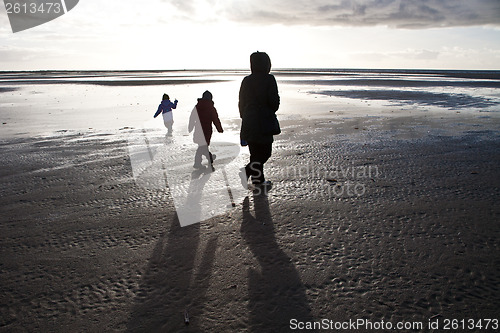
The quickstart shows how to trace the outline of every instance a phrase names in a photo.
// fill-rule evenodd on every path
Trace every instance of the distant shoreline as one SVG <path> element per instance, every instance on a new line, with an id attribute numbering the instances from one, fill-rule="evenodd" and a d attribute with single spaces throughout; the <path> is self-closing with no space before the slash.
<path id="1" fill-rule="evenodd" d="M 112 86 L 133 86 L 156 85 L 210 83 L 227 82 L 251 73 L 247 70 L 231 69 L 203 70 L 58 70 L 22 71 L 0 71 L 0 85 L 64 84 L 86 84 Z M 434 78 L 481 80 L 493 80 L 482 83 L 481 87 L 500 88 L 500 70 L 425 70 L 403 69 L 333 69 L 276 69 L 271 72 L 279 79 L 284 78 L 302 77 L 303 81 L 292 81 L 292 83 L 299 83 L 316 84 L 311 80 L 307 80 L 307 77 L 317 78 L 321 76 L 324 83 L 339 85 L 368 84 L 374 80 L 378 84 L 383 81 L 390 85 L 403 82 L 407 84 L 411 82 L 413 78 L 420 76 L 430 76 Z M 426 81 L 425 86 L 432 85 L 441 86 L 443 81 L 435 80 L 433 81 L 426 77 L 416 81 L 421 82 Z M 446 81 L 448 85 L 468 85 L 468 82 Z M 403 80 L 393 81 L 396 75 L 408 76 Z M 324 80 L 324 76 L 329 76 L 335 79 Z M 362 81 L 351 80 L 362 76 Z M 366 76 L 371 74 L 379 76 L 373 78 Z M 343 76 L 343 80 L 335 80 L 339 76 Z M 284 79 L 280 81 L 287 83 Z M 415 86 L 420 86 L 417 82 Z"/>
<path id="2" fill-rule="evenodd" d="M 392 69 L 374 68 L 373 69 L 367 68 L 273 68 L 272 73 L 311 73 L 350 73 L 390 73 L 413 74 L 451 74 L 455 73 L 479 75 L 490 74 L 498 75 L 500 80 L 500 69 L 492 70 L 487 70 L 483 69 L 479 70 L 475 69 L 462 70 L 458 69 L 412 69 L 396 68 Z M 96 73 L 157 73 L 194 72 L 211 73 L 215 72 L 220 73 L 249 73 L 250 69 L 240 69 L 236 68 L 224 69 L 167 69 L 145 70 L 136 69 L 126 70 L 116 70 L 74 69 L 70 70 L 58 69 L 30 70 L 0 70 L 0 75 L 12 73 L 14 74 L 23 73 L 38 73 L 42 74 L 55 73 L 85 73 L 89 74 Z M 473 78 L 471 76 L 466 77 Z"/>

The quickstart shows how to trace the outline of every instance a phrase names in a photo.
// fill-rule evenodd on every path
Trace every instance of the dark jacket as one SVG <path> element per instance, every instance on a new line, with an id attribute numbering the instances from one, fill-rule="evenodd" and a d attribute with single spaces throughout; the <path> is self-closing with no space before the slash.
<path id="1" fill-rule="evenodd" d="M 209 145 L 211 140 L 212 134 L 213 133 L 212 124 L 214 124 L 218 132 L 222 134 L 223 129 L 216 109 L 212 100 L 208 99 L 198 99 L 198 103 L 192 111 L 188 127 L 190 133 L 193 129 L 195 130 L 193 138 L 194 142 L 200 145 Z"/>
<path id="2" fill-rule="evenodd" d="M 165 113 L 170 112 L 173 110 L 171 109 L 176 109 L 178 101 L 176 99 L 173 104 L 170 100 L 163 100 L 160 104 L 156 113 L 155 112 L 154 118 L 156 118 L 161 112 L 161 114 Z"/>
<path id="3" fill-rule="evenodd" d="M 264 135 L 262 132 L 262 120 L 263 122 L 262 112 L 271 112 L 275 113 L 279 108 L 280 100 L 276 81 L 274 76 L 270 74 L 271 64 L 269 58 L 265 53 L 258 52 L 251 56 L 251 66 L 252 74 L 244 78 L 241 85 L 239 95 L 239 112 L 242 119 L 241 132 L 241 138 L 247 142 L 262 143 L 273 143 L 273 135 Z"/>

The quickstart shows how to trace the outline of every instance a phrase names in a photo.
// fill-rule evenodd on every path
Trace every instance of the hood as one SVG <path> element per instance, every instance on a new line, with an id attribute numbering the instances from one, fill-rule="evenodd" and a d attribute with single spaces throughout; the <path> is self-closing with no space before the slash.
<path id="1" fill-rule="evenodd" d="M 258 52 L 258 51 L 250 55 L 251 72 L 254 73 L 262 73 L 267 74 L 270 72 L 271 68 L 271 62 L 269 56 L 264 52 Z"/>
<path id="2" fill-rule="evenodd" d="M 212 96 L 211 92 L 209 92 L 208 90 L 204 92 L 202 96 L 202 99 L 211 100 L 212 100 L 213 96 Z"/>

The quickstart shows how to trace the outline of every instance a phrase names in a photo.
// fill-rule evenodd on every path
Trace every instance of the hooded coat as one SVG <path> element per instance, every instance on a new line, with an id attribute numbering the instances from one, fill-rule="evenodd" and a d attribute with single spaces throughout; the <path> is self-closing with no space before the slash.
<path id="1" fill-rule="evenodd" d="M 262 112 L 271 112 L 275 113 L 279 108 L 280 100 L 276 81 L 274 76 L 270 74 L 271 64 L 269 56 L 263 52 L 255 52 L 250 58 L 252 74 L 244 78 L 241 85 L 239 95 L 239 110 L 242 121 L 241 130 L 241 138 L 247 142 L 264 144 L 273 142 L 273 135 L 266 135 L 262 133 L 262 120 L 263 122 Z"/>
<path id="2" fill-rule="evenodd" d="M 159 114 L 164 114 L 164 120 L 167 114 L 169 119 L 173 120 L 171 112 L 172 112 L 172 109 L 176 109 L 178 101 L 176 99 L 173 103 L 169 100 L 165 98 L 160 104 L 157 111 L 154 116 L 155 119 Z"/>
<path id="3" fill-rule="evenodd" d="M 193 141 L 199 145 L 210 145 L 210 143 L 213 131 L 212 124 L 214 124 L 218 132 L 222 133 L 223 129 L 216 109 L 213 101 L 204 94 L 204 98 L 198 99 L 198 103 L 192 111 L 188 127 L 189 133 L 194 129 Z"/>

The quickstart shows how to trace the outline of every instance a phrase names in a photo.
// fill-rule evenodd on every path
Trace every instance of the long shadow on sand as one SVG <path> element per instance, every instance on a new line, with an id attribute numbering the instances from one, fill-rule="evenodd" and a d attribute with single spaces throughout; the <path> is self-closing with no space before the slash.
<path id="1" fill-rule="evenodd" d="M 217 237 L 210 238 L 202 250 L 199 250 L 200 244 L 200 227 L 198 223 L 182 228 L 175 213 L 167 235 L 162 234 L 154 249 L 140 287 L 127 327 L 127 332 L 200 332 L 199 321 L 190 319 L 189 325 L 185 325 L 185 310 L 190 318 L 200 318 L 206 301 L 206 292 L 208 288 L 217 245 Z M 192 180 L 199 178 L 202 173 L 192 175 Z M 198 252 L 202 252 L 201 259 L 196 259 Z"/>
<path id="2" fill-rule="evenodd" d="M 243 219 L 241 229 L 242 235 L 260 265 L 260 270 L 250 269 L 248 273 L 249 303 L 250 314 L 249 319 L 251 332 L 290 332 L 290 320 L 295 319 L 299 321 L 309 321 L 313 320 L 305 292 L 305 288 L 294 265 L 291 260 L 280 248 L 277 242 L 267 195 L 254 195 L 254 217 L 251 213 L 249 207 L 249 198 L 245 198 L 243 205 Z"/>

